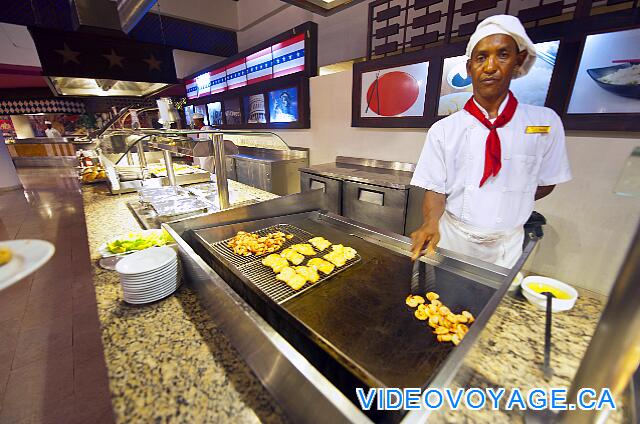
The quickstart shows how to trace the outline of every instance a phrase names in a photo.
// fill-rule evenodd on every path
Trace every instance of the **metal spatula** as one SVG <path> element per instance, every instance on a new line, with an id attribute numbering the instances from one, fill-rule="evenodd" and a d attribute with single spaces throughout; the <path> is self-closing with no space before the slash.
<path id="1" fill-rule="evenodd" d="M 432 291 L 436 292 L 436 275 L 434 267 L 425 263 L 418 258 L 413 262 L 410 286 L 411 293 L 423 295 L 428 292 Z"/>

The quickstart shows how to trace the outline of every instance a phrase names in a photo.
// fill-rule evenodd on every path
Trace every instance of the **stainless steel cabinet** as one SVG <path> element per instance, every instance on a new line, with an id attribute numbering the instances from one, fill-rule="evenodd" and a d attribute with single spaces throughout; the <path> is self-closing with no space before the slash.
<path id="1" fill-rule="evenodd" d="M 337 214 L 342 214 L 342 182 L 343 181 L 327 177 L 300 171 L 300 181 L 301 191 L 304 192 L 316 189 L 322 189 L 326 196 L 326 200 L 328 205 L 328 210 Z"/>
<path id="2" fill-rule="evenodd" d="M 405 219 L 408 195 L 408 190 L 404 189 L 396 189 L 373 185 L 349 181 L 343 181 L 343 216 L 383 229 L 389 230 L 399 234 L 403 234 L 405 230 Z"/>
<path id="3" fill-rule="evenodd" d="M 236 158 L 235 160 L 236 176 L 238 182 L 252 186 L 262 190 L 271 192 L 271 178 L 270 165 L 267 163 L 250 160 L 244 160 Z"/>

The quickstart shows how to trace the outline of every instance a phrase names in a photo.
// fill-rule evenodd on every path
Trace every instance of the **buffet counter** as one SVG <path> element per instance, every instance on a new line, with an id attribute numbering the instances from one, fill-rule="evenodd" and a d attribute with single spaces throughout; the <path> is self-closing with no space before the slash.
<path id="1" fill-rule="evenodd" d="M 117 422 L 134 421 L 178 420 L 188 422 L 251 421 L 286 422 L 285 414 L 229 341 L 222 329 L 224 323 L 211 317 L 201 306 L 201 300 L 189 287 L 183 286 L 172 296 L 162 301 L 143 306 L 130 306 L 123 302 L 117 273 L 94 267 L 94 280 L 106 362 L 109 374 L 112 400 Z M 583 290 L 574 309 L 554 315 L 551 363 L 554 373 L 550 381 L 545 381 L 541 369 L 544 344 L 544 314 L 520 297 L 505 295 L 466 357 L 449 387 L 568 387 L 603 310 L 603 299 Z M 125 234 L 140 227 L 126 205 L 138 195 L 107 196 L 107 189 L 95 186 L 82 188 L 92 260 L 99 259 L 98 246 L 116 234 Z M 466 419 L 475 422 L 506 422 L 521 417 L 516 413 L 486 411 L 472 412 L 464 411 L 443 411 L 429 417 L 435 422 L 459 422 Z M 268 200 L 277 196 L 229 180 L 230 189 L 247 192 L 261 200 Z M 611 417 L 614 422 L 622 422 L 621 414 L 617 411 Z"/>

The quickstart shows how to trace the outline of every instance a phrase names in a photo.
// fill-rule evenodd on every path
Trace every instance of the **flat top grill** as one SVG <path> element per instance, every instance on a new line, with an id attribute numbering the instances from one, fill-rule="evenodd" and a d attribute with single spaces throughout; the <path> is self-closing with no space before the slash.
<path id="1" fill-rule="evenodd" d="M 194 230 L 197 242 L 208 251 L 202 254 L 213 268 L 272 325 L 299 350 L 304 354 L 348 396 L 353 400 L 356 387 L 426 387 L 446 359 L 456 348 L 450 343 L 439 343 L 426 322 L 417 320 L 412 309 L 405 305 L 405 298 L 411 291 L 412 262 L 408 256 L 358 237 L 358 228 L 352 225 L 339 224 L 318 211 L 254 221 L 247 221 L 216 227 Z M 334 243 L 354 247 L 362 258 L 347 269 L 343 268 L 330 281 L 278 305 L 271 305 L 261 290 L 249 282 L 250 277 L 242 273 L 245 262 L 235 262 L 231 267 L 229 258 L 213 250 L 212 245 L 235 234 L 240 230 L 251 232 L 275 225 L 290 225 L 304 234 L 317 234 Z M 493 294 L 494 288 L 438 267 L 428 270 L 435 273 L 436 290 L 445 304 L 456 313 L 467 310 L 477 317 Z M 423 290 L 413 294 L 424 294 Z"/>
<path id="2" fill-rule="evenodd" d="M 261 291 L 277 303 L 281 304 L 333 277 L 340 272 L 360 261 L 361 257 L 358 255 L 353 259 L 347 261 L 343 267 L 335 267 L 330 274 L 326 275 L 318 271 L 320 278 L 316 283 L 307 282 L 300 290 L 295 290 L 283 282 L 276 279 L 276 275 L 271 268 L 263 265 L 261 261 L 267 254 L 256 256 L 242 256 L 235 254 L 228 244 L 231 238 L 209 244 L 214 253 L 224 258 Z M 279 231 L 294 236 L 286 241 L 275 254 L 295 244 L 306 243 L 315 235 L 289 224 L 280 224 L 252 232 L 260 236 Z M 299 265 L 305 265 L 311 258 L 321 258 L 332 250 L 330 246 L 321 252 L 316 251 L 316 256 L 305 256 L 305 260 Z"/>

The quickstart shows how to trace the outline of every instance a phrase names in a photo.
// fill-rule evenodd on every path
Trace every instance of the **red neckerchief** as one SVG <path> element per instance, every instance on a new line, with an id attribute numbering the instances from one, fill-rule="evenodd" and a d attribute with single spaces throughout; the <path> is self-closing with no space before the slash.
<path id="1" fill-rule="evenodd" d="M 506 105 L 504 109 L 492 124 L 478 107 L 471 97 L 463 108 L 490 130 L 489 134 L 486 140 L 485 149 L 485 157 L 484 172 L 479 186 L 481 187 L 487 180 L 491 176 L 496 177 L 501 168 L 501 144 L 497 129 L 502 127 L 508 123 L 513 117 L 517 108 L 518 102 L 511 91 L 509 91 L 509 97 Z"/>

